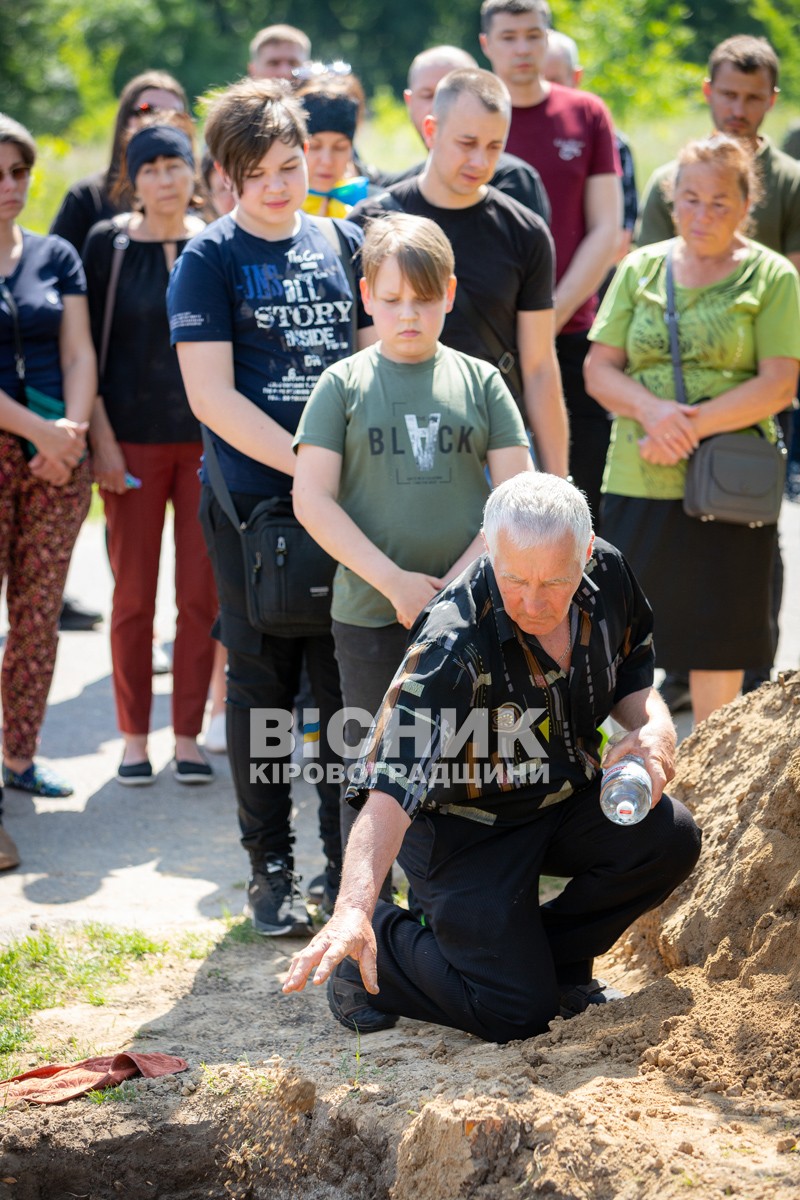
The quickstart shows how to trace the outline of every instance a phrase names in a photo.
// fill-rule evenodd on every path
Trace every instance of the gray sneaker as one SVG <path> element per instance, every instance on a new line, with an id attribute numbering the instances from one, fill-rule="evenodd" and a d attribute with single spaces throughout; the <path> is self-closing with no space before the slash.
<path id="1" fill-rule="evenodd" d="M 310 936 L 313 932 L 311 920 L 296 884 L 296 878 L 288 861 L 278 856 L 269 855 L 257 864 L 253 863 L 253 875 L 249 881 L 244 913 L 250 917 L 256 931 L 267 936 Z"/>

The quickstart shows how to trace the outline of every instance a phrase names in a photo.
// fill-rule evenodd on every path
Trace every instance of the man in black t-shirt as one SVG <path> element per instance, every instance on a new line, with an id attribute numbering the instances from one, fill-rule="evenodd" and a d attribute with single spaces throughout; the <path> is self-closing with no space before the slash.
<path id="1" fill-rule="evenodd" d="M 454 308 L 446 320 L 441 340 L 447 345 L 499 365 L 531 429 L 538 466 L 554 474 L 566 476 L 568 429 L 554 344 L 553 290 L 554 264 L 552 239 L 544 222 L 524 206 L 488 185 L 507 136 L 511 109 L 507 88 L 491 73 L 477 69 L 452 71 L 437 85 L 432 112 L 422 124 L 430 154 L 420 177 L 391 186 L 386 192 L 357 206 L 349 216 L 360 225 L 398 209 L 435 220 L 453 243 L 458 287 Z"/>
<path id="2" fill-rule="evenodd" d="M 408 74 L 408 85 L 404 92 L 404 99 L 409 117 L 421 139 L 425 141 L 423 127 L 425 118 L 430 114 L 437 85 L 449 72 L 459 69 L 477 69 L 478 64 L 469 53 L 458 47 L 443 45 L 424 50 L 413 59 Z M 490 182 L 497 190 L 511 196 L 541 217 L 549 226 L 551 214 L 551 206 L 538 171 L 520 158 L 503 151 L 500 155 Z M 381 174 L 380 181 L 384 187 L 420 176 L 425 164 L 421 161 L 402 172 Z"/>

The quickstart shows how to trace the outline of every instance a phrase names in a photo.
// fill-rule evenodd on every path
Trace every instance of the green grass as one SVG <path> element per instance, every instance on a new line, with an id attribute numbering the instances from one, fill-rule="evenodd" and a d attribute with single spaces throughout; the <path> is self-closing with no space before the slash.
<path id="1" fill-rule="evenodd" d="M 25 1048 L 30 1049 L 33 1036 L 29 1019 L 34 1012 L 58 1006 L 69 1000 L 77 1000 L 100 1006 L 106 1003 L 106 990 L 111 985 L 125 980 L 131 964 L 144 958 L 163 954 L 167 949 L 166 943 L 155 941 L 139 931 L 112 928 L 96 924 L 86 924 L 68 935 L 56 935 L 44 932 L 15 941 L 0 951 L 0 1079 L 18 1073 L 18 1062 L 12 1057 Z"/>
<path id="2" fill-rule="evenodd" d="M 119 1102 L 126 1103 L 136 1103 L 139 1099 L 139 1094 L 134 1082 L 127 1080 L 115 1087 L 101 1090 L 92 1089 L 87 1094 L 87 1098 L 91 1103 L 100 1104 Z"/>
<path id="3" fill-rule="evenodd" d="M 256 932 L 249 918 L 239 915 L 233 915 L 227 906 L 223 904 L 221 918 L 225 927 L 225 933 L 216 943 L 218 949 L 224 950 L 234 946 L 245 944 L 263 944 L 264 940 L 263 935 Z"/>

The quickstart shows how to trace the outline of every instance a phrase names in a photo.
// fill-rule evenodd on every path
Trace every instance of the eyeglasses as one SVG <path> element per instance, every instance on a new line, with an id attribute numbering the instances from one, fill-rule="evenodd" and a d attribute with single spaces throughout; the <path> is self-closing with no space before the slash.
<path id="1" fill-rule="evenodd" d="M 16 184 L 24 181 L 30 176 L 31 170 L 31 166 L 20 164 L 4 170 L 0 167 L 0 184 L 2 184 L 8 175 Z"/>

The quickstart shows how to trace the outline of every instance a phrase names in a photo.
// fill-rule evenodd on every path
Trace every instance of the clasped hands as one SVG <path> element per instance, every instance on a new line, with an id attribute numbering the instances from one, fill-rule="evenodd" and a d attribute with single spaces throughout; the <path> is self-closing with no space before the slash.
<path id="1" fill-rule="evenodd" d="M 696 430 L 696 424 L 699 408 L 653 397 L 652 402 L 640 417 L 640 422 L 645 430 L 645 437 L 639 440 L 639 451 L 643 460 L 651 464 L 670 466 L 690 457 L 699 444 L 700 438 Z"/>
<path id="2" fill-rule="evenodd" d="M 65 417 L 54 421 L 45 421 L 43 431 L 38 434 L 36 444 L 37 452 L 28 463 L 31 474 L 42 481 L 61 487 L 70 481 L 74 470 L 85 457 L 88 422 L 75 422 Z"/>
<path id="3" fill-rule="evenodd" d="M 394 576 L 386 592 L 387 597 L 395 607 L 397 622 L 409 630 L 421 612 L 443 586 L 443 581 L 436 577 L 419 572 L 405 570 L 397 566 Z"/>

